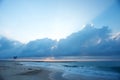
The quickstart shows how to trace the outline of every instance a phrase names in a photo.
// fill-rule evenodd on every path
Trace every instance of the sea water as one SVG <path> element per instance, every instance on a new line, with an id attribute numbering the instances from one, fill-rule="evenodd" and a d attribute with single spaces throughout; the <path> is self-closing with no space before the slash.
<path id="1" fill-rule="evenodd" d="M 51 69 L 56 70 L 63 71 L 63 75 L 62 76 L 67 78 L 69 76 L 76 77 L 74 76 L 79 75 L 91 77 L 95 77 L 106 78 L 108 80 L 120 80 L 120 71 L 119 73 L 120 69 L 120 62 L 118 61 L 102 61 L 96 62 L 98 61 L 91 62 L 87 61 L 89 62 L 21 62 L 21 64 L 23 64 L 25 66 L 33 66 L 47 68 L 53 70 Z M 118 68 L 118 72 L 117 70 Z"/>

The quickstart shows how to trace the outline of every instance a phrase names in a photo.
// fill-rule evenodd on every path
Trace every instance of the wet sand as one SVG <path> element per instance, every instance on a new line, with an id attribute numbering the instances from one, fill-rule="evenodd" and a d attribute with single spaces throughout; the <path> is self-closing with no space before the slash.
<path id="1" fill-rule="evenodd" d="M 17 62 L 0 62 L 0 80 L 52 80 L 49 78 L 49 74 L 52 73 L 52 72 L 46 69 L 41 68 L 37 67 L 26 67 L 22 65 Z"/>
<path id="2" fill-rule="evenodd" d="M 4 80 L 2 76 L 0 74 L 0 80 Z"/>

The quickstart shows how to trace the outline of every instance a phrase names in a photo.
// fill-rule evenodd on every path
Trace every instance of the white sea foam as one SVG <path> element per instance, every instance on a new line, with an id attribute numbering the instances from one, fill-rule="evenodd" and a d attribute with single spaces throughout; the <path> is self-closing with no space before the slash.
<path id="1" fill-rule="evenodd" d="M 79 66 L 79 64 L 77 63 L 56 63 L 42 62 L 22 62 L 20 63 L 26 66 L 31 66 L 42 67 L 51 69 L 63 71 L 63 77 L 66 77 L 71 75 L 72 73 L 72 76 L 77 75 L 91 76 L 95 77 L 99 77 L 108 78 L 109 80 L 113 79 L 114 80 L 120 80 L 118 78 L 120 78 L 119 75 L 120 77 L 120 74 L 115 72 L 110 71 L 106 71 L 95 68 L 97 67 L 91 66 Z M 78 66 L 73 66 L 76 65 Z"/>

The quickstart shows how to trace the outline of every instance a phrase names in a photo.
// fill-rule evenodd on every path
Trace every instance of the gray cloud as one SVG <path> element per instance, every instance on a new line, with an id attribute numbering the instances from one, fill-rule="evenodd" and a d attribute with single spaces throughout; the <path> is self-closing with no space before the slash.
<path id="1" fill-rule="evenodd" d="M 23 44 L 17 41 L 12 40 L 5 38 L 7 37 L 0 36 L 0 58 L 7 58 L 15 56 L 13 55 L 18 55 L 20 52 L 21 48 L 23 45 Z"/>
<path id="2" fill-rule="evenodd" d="M 83 56 L 107 56 L 116 55 L 120 55 L 120 34 L 114 35 L 112 35 L 112 33 L 108 26 L 104 26 L 100 28 L 95 28 L 95 27 L 90 25 L 86 25 L 86 27 L 80 31 L 72 34 L 65 39 L 61 39 L 58 43 L 57 41 L 46 38 L 42 39 L 38 39 L 30 42 L 26 44 L 23 44 L 17 41 L 10 40 L 4 37 L 0 37 L 0 58 L 17 56 L 20 57 L 35 57 L 52 56 L 50 55 L 57 56 Z"/>
<path id="3" fill-rule="evenodd" d="M 42 39 L 39 39 L 34 41 L 30 41 L 29 43 L 25 45 L 21 53 L 22 54 L 24 55 L 19 55 L 25 57 L 25 56 L 28 57 L 28 56 L 31 57 L 39 56 L 37 57 L 41 56 L 39 57 L 44 56 L 50 56 L 51 54 L 51 50 L 52 46 L 54 46 L 56 42 L 56 41 L 46 38 Z"/>
<path id="4" fill-rule="evenodd" d="M 55 55 L 63 55 L 61 54 L 65 55 L 63 54 L 68 55 L 92 55 L 92 54 L 97 52 L 96 50 L 97 46 L 101 48 L 100 46 L 104 43 L 105 43 L 105 42 L 109 37 L 110 31 L 107 26 L 101 27 L 103 28 L 98 29 L 90 25 L 87 25 L 84 29 L 76 33 L 74 33 L 69 36 L 65 39 L 64 40 L 60 40 L 56 49 L 57 52 L 61 52 L 60 53 Z M 99 50 L 98 51 L 99 53 Z"/>

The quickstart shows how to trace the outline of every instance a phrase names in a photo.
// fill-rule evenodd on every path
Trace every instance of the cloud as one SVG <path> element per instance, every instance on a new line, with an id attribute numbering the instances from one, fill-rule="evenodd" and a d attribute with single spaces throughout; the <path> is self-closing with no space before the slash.
<path id="1" fill-rule="evenodd" d="M 0 58 L 9 58 L 15 56 L 13 55 L 18 55 L 20 52 L 20 50 L 23 44 L 17 41 L 11 40 L 5 37 L 1 36 L 0 37 Z"/>
<path id="2" fill-rule="evenodd" d="M 32 41 L 31 41 L 27 44 L 25 45 L 20 55 L 21 57 L 32 57 L 39 56 L 37 57 L 41 56 L 40 57 L 46 56 L 50 56 L 51 54 L 51 48 L 55 45 L 56 41 L 46 38 L 42 39 L 40 39 Z M 21 54 L 22 54 L 23 55 L 21 55 Z"/>
<path id="3" fill-rule="evenodd" d="M 0 58 L 9 58 L 14 56 L 23 57 L 40 57 L 55 56 L 53 57 L 60 56 L 105 56 L 120 55 L 120 33 L 117 33 L 113 35 L 112 31 L 110 30 L 108 26 L 104 26 L 100 28 L 97 28 L 92 25 L 86 25 L 81 31 L 74 33 L 73 33 L 66 38 L 67 39 L 61 39 L 58 43 L 57 41 L 46 38 L 42 39 L 38 39 L 30 42 L 26 44 L 23 44 L 17 41 L 11 40 L 4 37 L 0 37 Z"/>
<path id="4" fill-rule="evenodd" d="M 111 30 L 106 26 L 101 27 L 103 28 L 95 28 L 95 27 L 90 25 L 86 25 L 86 27 L 82 30 L 78 32 L 72 34 L 65 39 L 60 40 L 58 44 L 56 49 L 55 50 L 54 54 L 57 56 L 57 55 L 60 56 L 68 56 L 73 55 L 71 56 L 79 55 L 90 56 L 95 55 L 99 56 L 112 55 L 120 55 L 119 52 L 120 54 L 120 48 L 119 50 L 120 46 L 119 45 L 120 39 L 114 40 L 116 39 L 110 39 L 111 35 Z M 120 38 L 120 35 L 119 36 Z M 118 39 L 118 36 L 117 37 Z"/>

